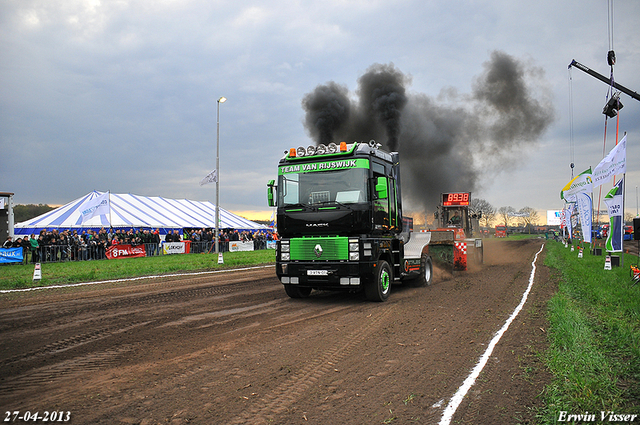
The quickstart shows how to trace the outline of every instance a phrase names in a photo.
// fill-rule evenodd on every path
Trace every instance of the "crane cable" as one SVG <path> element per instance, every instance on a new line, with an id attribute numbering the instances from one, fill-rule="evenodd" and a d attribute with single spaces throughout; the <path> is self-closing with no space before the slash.
<path id="1" fill-rule="evenodd" d="M 573 104 L 572 81 L 572 71 L 570 67 L 568 70 L 568 76 L 569 82 L 568 80 L 569 92 L 569 109 L 570 131 L 570 160 L 571 176 L 572 180 L 574 176 L 574 144 L 573 113 Z"/>
<path id="2" fill-rule="evenodd" d="M 610 67 L 610 85 L 607 93 L 606 100 L 608 104 L 610 96 L 614 96 L 614 67 L 616 59 L 614 49 L 614 13 L 613 0 L 608 0 L 607 4 L 608 10 L 608 45 L 609 49 L 607 55 L 607 61 Z M 606 154 L 606 145 L 607 131 L 608 117 L 605 113 L 603 153 L 602 158 L 604 158 Z M 616 117 L 616 128 L 615 143 L 617 146 L 619 133 L 619 126 L 620 110 L 618 107 Z M 601 200 L 602 184 L 599 189 L 599 196 L 596 222 L 599 222 L 599 216 Z M 615 184 L 615 175 L 614 177 L 614 186 Z"/>

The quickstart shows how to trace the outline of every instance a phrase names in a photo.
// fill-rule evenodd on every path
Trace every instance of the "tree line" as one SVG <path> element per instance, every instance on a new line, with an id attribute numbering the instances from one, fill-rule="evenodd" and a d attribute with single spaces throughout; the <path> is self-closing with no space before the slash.
<path id="1" fill-rule="evenodd" d="M 496 209 L 493 205 L 484 199 L 474 198 L 470 204 L 470 212 L 474 214 L 481 214 L 479 221 L 481 227 L 491 227 L 496 224 L 503 224 L 507 226 L 515 226 L 530 227 L 538 224 L 540 217 L 538 213 L 534 208 L 526 206 L 518 210 L 510 206 L 504 206 Z"/>
<path id="2" fill-rule="evenodd" d="M 31 219 L 55 209 L 57 207 L 50 206 L 46 204 L 28 204 L 24 205 L 20 204 L 13 205 L 14 218 L 14 222 L 17 223 L 23 222 Z"/>

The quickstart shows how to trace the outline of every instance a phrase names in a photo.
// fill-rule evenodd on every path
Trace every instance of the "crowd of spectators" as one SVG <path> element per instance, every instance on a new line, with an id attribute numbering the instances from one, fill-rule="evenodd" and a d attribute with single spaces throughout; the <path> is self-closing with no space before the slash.
<path id="1" fill-rule="evenodd" d="M 266 249 L 267 241 L 276 239 L 277 235 L 270 231 L 258 231 L 254 233 L 247 231 L 240 231 L 233 229 L 221 229 L 219 232 L 220 252 L 224 252 L 229 250 L 229 242 L 240 241 L 247 242 L 254 241 L 254 249 Z M 185 229 L 184 234 L 184 239 L 196 244 L 206 242 L 207 244 L 200 248 L 192 246 L 192 252 L 197 252 L 198 249 L 209 249 L 214 239 L 214 232 L 210 229 Z"/>
<path id="2" fill-rule="evenodd" d="M 152 231 L 147 229 L 133 230 L 109 229 L 102 228 L 98 231 L 90 230 L 64 230 L 59 232 L 57 229 L 40 231 L 38 235 L 33 234 L 29 236 L 19 237 L 11 243 L 11 247 L 23 247 L 23 261 L 27 263 L 29 256 L 32 263 L 39 262 L 44 262 L 74 260 L 93 260 L 106 258 L 106 251 L 111 245 L 125 244 L 132 245 L 151 244 L 158 246 L 160 242 L 159 229 Z M 147 250 L 149 255 L 153 255 L 156 251 Z M 2 247 L 6 247 L 8 240 Z"/>
<path id="3" fill-rule="evenodd" d="M 168 231 L 164 238 L 160 234 L 159 229 L 131 229 L 127 230 L 102 228 L 98 231 L 90 230 L 65 230 L 60 232 L 56 229 L 48 230 L 43 230 L 37 235 L 18 237 L 14 240 L 10 237 L 3 243 L 2 248 L 23 248 L 23 260 L 26 264 L 30 258 L 31 263 L 74 260 L 94 260 L 106 258 L 106 251 L 111 245 L 125 244 L 134 246 L 144 244 L 147 256 L 159 255 L 162 241 L 168 242 L 191 241 L 191 252 L 205 252 L 210 251 L 214 240 L 213 229 L 185 229 L 182 236 L 178 230 Z M 233 229 L 224 229 L 219 232 L 220 251 L 228 251 L 229 241 L 254 241 L 254 249 L 266 249 L 266 241 L 275 239 L 273 232 L 261 231 L 254 233 L 245 231 L 239 232 Z"/>

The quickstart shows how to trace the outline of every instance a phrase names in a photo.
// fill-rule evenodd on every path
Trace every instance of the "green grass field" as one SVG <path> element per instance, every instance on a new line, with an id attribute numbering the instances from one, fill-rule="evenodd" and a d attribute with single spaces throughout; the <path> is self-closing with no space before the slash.
<path id="1" fill-rule="evenodd" d="M 573 414 L 596 413 L 599 424 L 601 411 L 613 411 L 620 413 L 640 414 L 640 285 L 632 285 L 629 265 L 637 263 L 637 256 L 625 255 L 624 266 L 604 270 L 605 257 L 584 252 L 583 258 L 578 258 L 578 251 L 572 251 L 559 242 L 549 241 L 546 245 L 547 251 L 545 265 L 552 267 L 559 284 L 559 290 L 549 303 L 549 336 L 550 348 L 543 358 L 555 378 L 545 391 L 546 408 L 539 416 L 540 422 L 545 424 L 558 422 L 560 410 Z"/>
<path id="2" fill-rule="evenodd" d="M 219 265 L 217 256 L 213 254 L 166 255 L 151 257 L 108 260 L 101 260 L 57 263 L 43 263 L 41 271 L 42 279 L 38 282 L 33 282 L 34 265 L 6 265 L 0 266 L 0 289 L 16 289 L 37 286 L 57 285 L 102 280 L 107 280 L 150 275 L 170 274 L 180 272 L 197 271 L 244 266 L 275 263 L 275 251 L 271 249 L 246 252 L 227 252 L 223 254 L 224 264 Z"/>

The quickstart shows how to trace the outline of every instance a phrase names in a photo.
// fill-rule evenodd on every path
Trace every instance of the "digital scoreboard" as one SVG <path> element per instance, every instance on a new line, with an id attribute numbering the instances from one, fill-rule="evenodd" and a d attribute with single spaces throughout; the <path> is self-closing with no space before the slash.
<path id="1" fill-rule="evenodd" d="M 470 192 L 460 192 L 458 193 L 442 193 L 442 206 L 469 206 L 470 200 Z"/>

